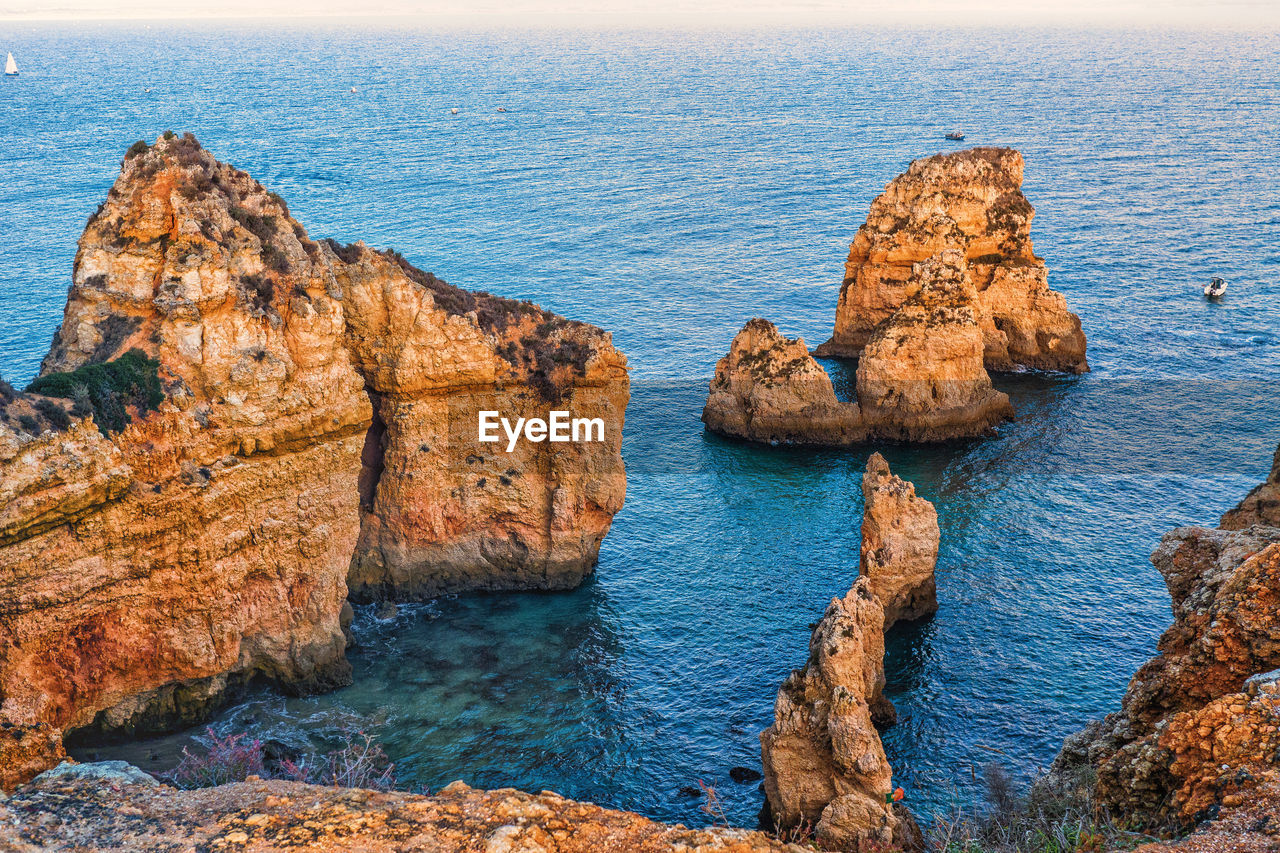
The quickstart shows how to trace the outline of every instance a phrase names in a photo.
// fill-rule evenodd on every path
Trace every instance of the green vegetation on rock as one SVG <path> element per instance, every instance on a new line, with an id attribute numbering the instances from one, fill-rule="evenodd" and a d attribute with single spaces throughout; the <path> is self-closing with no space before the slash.
<path id="1" fill-rule="evenodd" d="M 77 404 L 72 410 L 77 414 L 93 414 L 100 431 L 105 435 L 122 431 L 131 420 L 128 407 L 133 405 L 141 414 L 154 409 L 165 399 L 158 376 L 159 362 L 137 349 L 132 349 L 113 361 L 87 364 L 69 372 L 52 373 L 35 379 L 25 390 L 29 393 L 74 400 Z"/>

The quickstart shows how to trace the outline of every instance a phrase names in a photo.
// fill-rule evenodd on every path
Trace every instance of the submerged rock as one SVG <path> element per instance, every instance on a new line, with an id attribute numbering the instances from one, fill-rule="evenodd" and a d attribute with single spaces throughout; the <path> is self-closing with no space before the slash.
<path id="1" fill-rule="evenodd" d="M 41 778 L 0 803 L 0 849 L 17 851 L 58 850 L 153 853 L 181 850 L 249 850 L 267 853 L 294 851 L 359 851 L 363 853 L 391 853 L 408 850 L 501 853 L 598 853 L 603 850 L 643 853 L 803 853 L 798 846 L 781 843 L 760 832 L 717 828 L 699 830 L 659 823 L 640 816 L 566 799 L 548 791 L 533 795 L 510 789 L 480 791 L 455 782 L 433 796 L 316 786 L 284 781 L 254 781 L 187 791 L 125 779 Z"/>
<path id="2" fill-rule="evenodd" d="M 817 349 L 820 356 L 859 357 L 877 329 L 921 289 L 912 266 L 947 250 L 959 252 L 967 263 L 966 277 L 973 286 L 975 318 L 982 331 L 985 366 L 1001 372 L 1022 367 L 1079 373 L 1087 370 L 1085 338 L 1078 317 L 1070 312 L 1063 297 L 1048 287 L 1045 263 L 1033 253 L 1030 231 L 1034 210 L 1021 191 L 1024 164 L 1021 154 L 1009 148 L 978 148 L 915 160 L 873 203 L 851 246 L 838 305 L 833 337 Z"/>
<path id="3" fill-rule="evenodd" d="M 765 790 L 771 815 L 784 827 L 804 825 L 814 826 L 819 843 L 835 849 L 859 850 L 863 844 L 889 845 L 909 840 L 914 830 L 910 818 L 891 804 L 892 772 L 872 718 L 874 707 L 883 703 L 884 669 L 884 611 L 872 592 L 869 578 L 859 578 L 844 599 L 832 599 L 811 637 L 809 658 L 804 668 L 793 672 L 780 688 L 775 705 L 773 724 L 761 734 Z"/>
<path id="4" fill-rule="evenodd" d="M 524 303 L 454 288 L 392 253 L 310 239 L 279 196 L 207 153 L 193 137 L 168 136 L 130 150 L 118 179 L 82 235 L 62 325 L 25 402 L 0 399 L 0 721 L 127 734 L 197 722 L 233 688 L 250 680 L 268 680 L 296 693 L 327 689 L 349 681 L 343 628 L 348 588 L 358 599 L 419 598 L 467 590 L 568 588 L 592 571 L 602 539 L 626 494 L 620 437 L 628 394 L 626 362 L 603 331 Z M 545 418 L 552 407 L 604 421 L 603 440 L 577 443 L 518 442 L 514 449 L 478 441 L 478 412 Z M 48 412 L 39 435 L 13 424 L 14 405 Z"/>
<path id="5" fill-rule="evenodd" d="M 1069 740 L 1055 763 L 1055 774 L 1065 774 L 1084 764 L 1097 774 L 1096 796 L 1116 813 L 1152 825 L 1184 828 L 1253 797 L 1255 792 L 1280 780 L 1280 677 L 1275 671 L 1280 667 L 1280 527 L 1257 525 L 1241 530 L 1185 528 L 1167 534 L 1151 560 L 1164 577 L 1171 596 L 1174 621 L 1158 642 L 1159 654 L 1135 673 L 1119 711 Z"/>
<path id="6" fill-rule="evenodd" d="M 869 459 L 862 482 L 864 508 L 859 572 L 869 579 L 871 590 L 884 608 L 884 626 L 886 630 L 898 621 L 913 621 L 937 611 L 935 572 L 940 536 L 936 510 L 930 502 L 916 496 L 913 485 L 892 474 L 888 464 L 879 453 L 873 453 Z"/>

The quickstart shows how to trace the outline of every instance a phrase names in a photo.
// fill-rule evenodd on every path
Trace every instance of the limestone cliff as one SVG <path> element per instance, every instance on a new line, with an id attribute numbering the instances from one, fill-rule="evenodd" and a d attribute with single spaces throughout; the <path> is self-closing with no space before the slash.
<path id="1" fill-rule="evenodd" d="M 838 304 L 833 337 L 817 349 L 820 356 L 859 357 L 877 329 L 919 290 L 920 283 L 912 278 L 913 266 L 945 250 L 958 251 L 967 262 L 967 276 L 975 291 L 975 315 L 983 336 L 984 363 L 989 370 L 1006 371 L 1021 367 L 1079 373 L 1087 370 L 1086 343 L 1078 317 L 1070 312 L 1063 297 L 1048 287 L 1045 265 L 1034 253 L 1029 234 L 1034 210 L 1021 190 L 1024 162 L 1019 152 L 1005 148 L 978 148 L 916 160 L 873 201 L 866 222 L 860 227 L 850 249 Z"/>
<path id="2" fill-rule="evenodd" d="M 1241 530 L 1186 528 L 1167 534 L 1152 561 L 1165 578 L 1172 600 L 1174 623 L 1159 640 L 1159 654 L 1141 668 L 1131 681 L 1120 710 L 1069 740 L 1055 765 L 1060 772 L 1085 763 L 1097 770 L 1097 796 L 1119 813 L 1155 825 L 1186 826 L 1250 798 L 1254 790 L 1280 780 L 1280 663 L 1280 528 L 1258 524 Z"/>
<path id="3" fill-rule="evenodd" d="M 169 136 L 133 146 L 107 199 L 90 219 L 80 242 L 64 319 L 29 395 L 0 399 L 0 719 L 19 724 L 132 732 L 193 721 L 232 686 L 260 678 L 299 692 L 329 688 L 348 679 L 343 625 L 347 594 L 416 597 L 463 590 L 570 587 L 588 574 L 626 488 L 619 444 L 628 390 L 625 358 L 611 346 L 609 334 L 524 303 L 456 289 L 389 252 L 310 239 L 279 197 L 203 150 L 194 138 Z M 478 411 L 545 418 L 551 408 L 604 420 L 603 440 L 590 443 L 479 443 Z"/>
<path id="4" fill-rule="evenodd" d="M 917 843 L 917 830 L 905 810 L 895 809 L 891 801 L 892 773 L 872 716 L 883 702 L 884 670 L 884 612 L 867 578 L 859 578 L 844 599 L 833 598 L 811 636 L 809 660 L 803 669 L 793 672 L 780 688 L 775 705 L 774 723 L 760 735 L 765 789 L 771 816 L 783 826 L 811 825 L 820 845 L 843 850 L 879 849 L 894 843 L 909 847 Z"/>
<path id="5" fill-rule="evenodd" d="M 1221 528 L 1229 530 L 1241 529 L 1257 524 L 1280 527 L 1280 448 L 1278 448 L 1273 463 L 1273 467 L 1267 480 L 1250 492 L 1239 505 L 1222 516 L 1220 523 Z"/>
<path id="6" fill-rule="evenodd" d="M 864 509 L 861 531 L 860 573 L 868 578 L 872 592 L 884 608 L 884 626 L 886 630 L 896 622 L 916 620 L 935 612 L 937 608 L 935 573 L 940 537 L 936 511 L 930 502 L 917 496 L 913 485 L 892 474 L 887 462 L 878 452 L 869 458 L 862 482 Z"/>
<path id="7" fill-rule="evenodd" d="M 457 782 L 431 796 L 312 786 L 293 782 L 255 780 L 213 788 L 183 791 L 156 784 L 138 771 L 124 773 L 99 765 L 63 766 L 0 803 L 0 849 L 17 853 L 54 850 L 154 853 L 182 850 L 299 853 L 430 851 L 434 853 L 678 853 L 802 853 L 799 847 L 780 843 L 759 832 L 717 828 L 701 830 L 663 824 L 636 815 L 569 800 L 547 790 L 535 796 L 510 789 L 479 791 Z"/>

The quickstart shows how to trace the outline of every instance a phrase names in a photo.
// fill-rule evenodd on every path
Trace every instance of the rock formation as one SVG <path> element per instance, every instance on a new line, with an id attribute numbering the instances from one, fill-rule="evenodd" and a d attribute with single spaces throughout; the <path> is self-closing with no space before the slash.
<path id="1" fill-rule="evenodd" d="M 658 823 L 637 815 L 570 800 L 548 791 L 532 795 L 509 789 L 478 791 L 456 782 L 432 796 L 313 786 L 292 782 L 254 780 L 215 788 L 181 791 L 146 780 L 144 774 L 100 771 L 97 765 L 77 765 L 85 773 L 47 774 L 0 804 L 0 849 L 21 853 L 52 850 L 153 853 L 180 850 L 280 852 L 293 851 L 388 853 L 411 850 L 487 853 L 597 853 L 602 850 L 641 853 L 802 853 L 801 848 L 780 843 L 759 832 L 718 828 L 698 830 Z"/>
<path id="2" fill-rule="evenodd" d="M 28 726 L 20 726 L 0 720 L 0 796 L 39 773 L 62 762 L 66 758 L 60 731 L 46 723 L 38 723 Z"/>
<path id="3" fill-rule="evenodd" d="M 1272 470 L 1267 480 L 1250 492 L 1239 505 L 1222 516 L 1219 527 L 1228 530 L 1236 530 L 1259 524 L 1280 528 L 1280 448 L 1274 458 Z"/>
<path id="4" fill-rule="evenodd" d="M 948 249 L 915 265 L 910 280 L 916 285 L 913 293 L 885 322 L 876 327 L 862 353 L 857 370 L 857 396 L 865 422 L 877 437 L 910 441 L 936 441 L 981 435 L 1014 415 L 1007 395 L 994 390 L 983 364 L 983 336 L 977 322 L 974 287 L 970 284 L 963 256 Z"/>
<path id="5" fill-rule="evenodd" d="M 966 278 L 973 284 L 975 317 L 983 333 L 985 365 L 989 370 L 1006 371 L 1022 367 L 1080 373 L 1087 370 L 1086 343 L 1078 317 L 1068 310 L 1064 297 L 1049 288 L 1044 262 L 1034 254 L 1029 234 L 1034 210 L 1021 191 L 1024 158 L 1012 149 L 978 148 L 916 160 L 873 201 L 865 224 L 859 230 L 851 246 L 838 305 L 833 337 L 817 349 L 820 356 L 860 357 L 879 325 L 883 324 L 921 288 L 913 273 L 913 266 L 945 250 L 958 251 L 967 262 Z"/>
<path id="6" fill-rule="evenodd" d="M 1280 528 L 1258 525 L 1239 530 L 1184 528 L 1168 534 L 1151 559 L 1166 581 L 1172 599 L 1174 623 L 1159 640 L 1159 654 L 1140 669 L 1130 684 L 1119 711 L 1069 740 L 1054 767 L 1059 774 L 1084 764 L 1097 769 L 1096 795 L 1117 812 L 1152 825 L 1186 826 L 1250 798 L 1254 789 L 1280 781 L 1280 571 Z"/>
<path id="7" fill-rule="evenodd" d="M 838 401 L 828 374 L 806 350 L 803 340 L 784 338 L 773 325 L 762 319 L 750 320 L 733 341 L 729 354 L 718 363 L 702 418 L 709 429 L 722 434 L 760 442 L 844 446 L 879 439 L 927 442 L 981 436 L 1014 415 L 1007 396 L 994 390 L 983 364 L 983 339 L 974 310 L 974 290 L 967 277 L 964 259 L 958 253 L 946 251 L 915 266 L 912 279 L 919 285 L 913 294 L 876 332 L 865 349 L 857 370 L 856 403 Z"/>
<path id="8" fill-rule="evenodd" d="M 718 433 L 757 441 L 795 444 L 842 445 L 865 441 L 869 437 L 856 404 L 838 401 L 828 374 L 811 356 L 803 340 L 783 337 L 774 325 L 763 319 L 753 319 L 735 336 L 728 354 L 718 362 L 702 417 L 708 428 Z"/>
<path id="9" fill-rule="evenodd" d="M 886 630 L 898 621 L 912 621 L 937 612 L 935 572 L 940 536 L 936 510 L 930 502 L 916 496 L 914 486 L 891 473 L 888 463 L 879 453 L 873 453 L 869 459 L 862 482 L 864 508 L 859 573 L 867 578 L 872 592 L 884 608 L 884 626 Z"/>
<path id="10" fill-rule="evenodd" d="M 812 825 L 819 843 L 840 850 L 861 850 L 863 845 L 914 844 L 917 831 L 907 812 L 891 805 L 892 774 L 873 720 L 876 706 L 884 704 L 884 610 L 872 593 L 870 579 L 859 578 L 844 599 L 832 599 L 811 637 L 809 658 L 804 668 L 791 673 L 778 692 L 774 723 L 761 734 L 764 784 L 771 816 L 783 826 Z"/>
<path id="11" fill-rule="evenodd" d="M 329 688 L 348 679 L 343 624 L 347 595 L 417 597 L 467 590 L 572 587 L 588 573 L 626 489 L 619 444 L 628 390 L 625 359 L 600 329 L 559 318 L 531 304 L 456 289 L 389 252 L 310 239 L 279 197 L 202 150 L 193 137 L 166 136 L 151 146 L 136 144 L 81 239 L 63 323 L 28 395 L 0 387 L 0 721 L 127 733 L 193 722 L 232 687 L 262 679 L 299 692 Z M 478 442 L 478 411 L 547 418 L 549 408 L 604 420 L 602 442 L 490 444 Z"/>

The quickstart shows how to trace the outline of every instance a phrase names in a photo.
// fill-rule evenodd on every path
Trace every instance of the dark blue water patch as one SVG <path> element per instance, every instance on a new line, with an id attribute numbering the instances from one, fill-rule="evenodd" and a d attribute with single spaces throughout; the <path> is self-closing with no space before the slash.
<path id="1" fill-rule="evenodd" d="M 384 623 L 362 613 L 351 688 L 304 700 L 262 693 L 216 717 L 213 725 L 323 746 L 354 725 L 384 741 L 407 784 L 437 787 L 450 781 L 543 788 L 696 825 L 707 819 L 679 789 L 700 779 L 717 786 L 735 823 L 751 824 L 762 799 L 755 786 L 732 783 L 728 768 L 755 765 L 778 684 L 805 659 L 811 623 L 857 576 L 862 468 L 874 448 L 938 507 L 942 532 L 938 615 L 888 636 L 888 692 L 902 716 L 885 743 L 909 802 L 925 812 L 979 796 L 981 767 L 994 758 L 1024 780 L 1051 759 L 1064 736 L 1112 708 L 1170 617 L 1167 593 L 1147 559 L 1164 530 L 1213 521 L 1265 475 L 1280 429 L 1271 388 L 1280 371 L 1280 260 L 1276 34 L 818 31 L 795 33 L 436 33 L 416 30 L 85 27 L 0 24 L 25 74 L 0 86 L 0 374 L 20 385 L 34 375 L 62 313 L 77 238 L 134 139 L 192 129 L 210 150 L 281 192 L 311 235 L 392 247 L 453 283 L 526 299 L 608 329 L 630 360 L 634 385 L 624 440 L 629 490 L 590 584 L 569 594 L 447 598 Z M 938 134 L 960 123 L 975 143 L 1013 145 L 1024 152 L 1036 250 L 1086 328 L 1094 372 L 1083 377 L 997 376 L 1020 415 L 989 440 L 924 447 L 885 445 L 838 450 L 767 448 L 708 436 L 698 418 L 714 366 L 746 319 L 761 315 L 814 346 L 830 336 L 848 246 L 873 197 L 913 158 L 951 148 Z M 192 732 L 101 752 L 155 766 L 173 759 Z M 1222 304 L 1206 304 L 1199 289 L 1211 274 L 1234 283 Z M 853 397 L 848 363 L 825 362 L 841 397 Z"/>

